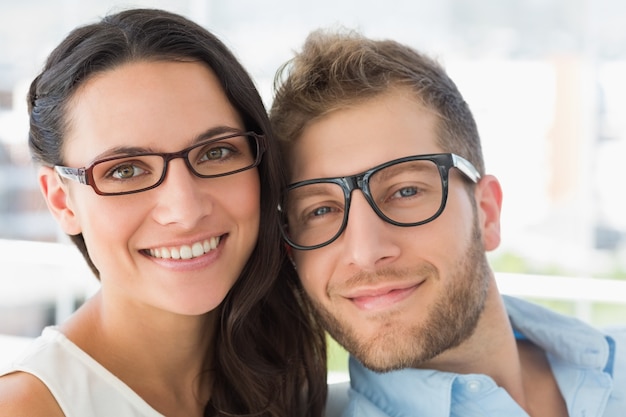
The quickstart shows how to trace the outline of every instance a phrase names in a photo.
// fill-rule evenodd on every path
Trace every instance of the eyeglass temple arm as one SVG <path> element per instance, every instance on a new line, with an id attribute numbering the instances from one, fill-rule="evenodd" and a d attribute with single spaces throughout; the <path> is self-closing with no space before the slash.
<path id="1" fill-rule="evenodd" d="M 458 169 L 472 181 L 476 183 L 480 180 L 481 176 L 474 166 L 468 161 L 462 157 L 452 153 L 453 165 Z"/>
<path id="2" fill-rule="evenodd" d="M 73 168 L 61 166 L 54 166 L 55 170 L 61 177 L 69 179 L 75 181 L 79 182 L 82 184 L 87 184 L 86 176 L 85 174 L 85 170 L 81 168 Z"/>

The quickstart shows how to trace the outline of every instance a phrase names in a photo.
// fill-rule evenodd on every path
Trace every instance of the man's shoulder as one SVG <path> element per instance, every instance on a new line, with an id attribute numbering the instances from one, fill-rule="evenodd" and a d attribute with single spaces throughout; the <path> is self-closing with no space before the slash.
<path id="1" fill-rule="evenodd" d="M 611 340 L 611 346 L 613 361 L 614 377 L 616 376 L 622 380 L 624 386 L 622 387 L 626 390 L 626 326 L 612 326 L 603 328 L 602 330 L 607 337 Z M 616 371 L 618 375 L 615 375 Z"/>
<path id="2" fill-rule="evenodd" d="M 606 334 L 616 340 L 616 342 L 626 343 L 626 325 L 622 325 L 620 326 L 606 326 L 600 329 Z"/>
<path id="3" fill-rule="evenodd" d="M 608 400 L 607 407 L 604 416 L 622 416 L 626 407 L 626 326 L 611 326 L 609 327 L 603 327 L 602 330 L 611 340 L 612 359 L 609 362 L 608 366 L 612 379 L 612 393 Z"/>

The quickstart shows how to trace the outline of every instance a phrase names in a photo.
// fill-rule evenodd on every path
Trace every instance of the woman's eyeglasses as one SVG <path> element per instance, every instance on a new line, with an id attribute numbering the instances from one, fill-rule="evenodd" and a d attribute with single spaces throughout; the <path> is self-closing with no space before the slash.
<path id="1" fill-rule="evenodd" d="M 244 132 L 221 137 L 201 142 L 175 153 L 140 153 L 113 157 L 99 160 L 84 168 L 72 168 L 58 165 L 54 167 L 57 173 L 62 177 L 91 186 L 97 194 L 107 196 L 122 195 L 146 191 L 159 186 L 165 179 L 169 161 L 178 158 L 183 158 L 190 171 L 199 178 L 214 178 L 234 174 L 254 167 L 258 165 L 265 149 L 264 136 L 251 132 Z"/>

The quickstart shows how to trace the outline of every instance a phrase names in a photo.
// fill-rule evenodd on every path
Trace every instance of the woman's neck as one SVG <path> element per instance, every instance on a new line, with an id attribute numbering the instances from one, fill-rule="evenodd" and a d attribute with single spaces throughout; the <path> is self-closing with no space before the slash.
<path id="1" fill-rule="evenodd" d="M 215 311 L 199 316 L 185 316 L 134 303 L 126 303 L 118 298 L 108 304 L 100 293 L 85 303 L 61 329 L 67 337 L 131 388 L 154 408 L 165 415 L 183 414 L 181 410 L 191 411 L 196 408 L 203 407 L 209 399 L 212 382 L 212 369 L 213 347 L 217 320 Z"/>

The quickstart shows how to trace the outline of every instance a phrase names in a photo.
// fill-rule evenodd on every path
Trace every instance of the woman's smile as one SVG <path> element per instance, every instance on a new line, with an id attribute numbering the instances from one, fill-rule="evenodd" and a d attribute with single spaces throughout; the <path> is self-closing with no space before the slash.
<path id="1" fill-rule="evenodd" d="M 180 259 L 185 260 L 195 258 L 203 255 L 212 250 L 216 249 L 220 242 L 221 236 L 217 236 L 187 245 L 152 248 L 143 252 L 154 258 L 171 259 Z"/>

